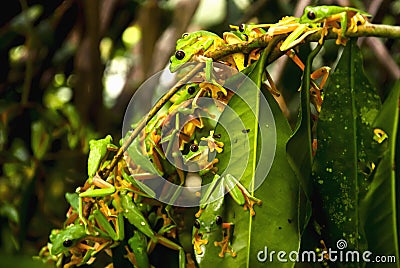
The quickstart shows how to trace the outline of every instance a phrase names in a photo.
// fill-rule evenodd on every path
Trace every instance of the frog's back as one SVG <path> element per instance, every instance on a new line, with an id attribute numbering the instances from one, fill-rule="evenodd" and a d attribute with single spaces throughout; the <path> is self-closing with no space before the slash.
<path id="1" fill-rule="evenodd" d="M 323 5 L 319 6 L 309 6 L 305 7 L 304 12 L 300 19 L 300 23 L 319 22 L 326 18 L 327 18 L 333 15 L 348 11 L 351 11 L 355 13 L 358 13 L 367 17 L 371 17 L 372 15 L 364 11 L 354 8 L 350 7 L 346 7 L 331 5 Z M 309 17 L 312 12 L 314 19 Z"/>

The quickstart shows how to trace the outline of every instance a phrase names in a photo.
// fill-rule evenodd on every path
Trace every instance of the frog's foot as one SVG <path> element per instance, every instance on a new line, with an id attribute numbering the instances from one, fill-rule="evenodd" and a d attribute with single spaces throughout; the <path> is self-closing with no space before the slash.
<path id="1" fill-rule="evenodd" d="M 251 216 L 254 216 L 256 214 L 254 208 L 253 208 L 256 203 L 259 207 L 262 203 L 263 202 L 259 199 L 250 195 L 244 195 L 245 200 L 245 204 L 243 206 L 244 210 L 249 210 Z"/>
<path id="2" fill-rule="evenodd" d="M 72 255 L 71 260 L 71 261 L 67 263 L 62 267 L 66 268 L 73 267 L 81 263 L 82 259 L 82 257 L 77 257 L 74 255 Z"/>
<path id="3" fill-rule="evenodd" d="M 336 44 L 339 45 L 343 45 L 345 46 L 347 42 L 347 38 L 345 38 L 342 34 L 342 30 L 339 28 L 334 28 L 336 27 L 332 28 L 332 31 L 338 35 L 337 39 L 336 40 Z"/>
<path id="4" fill-rule="evenodd" d="M 216 158 L 214 159 L 206 165 L 202 165 L 199 167 L 203 168 L 197 173 L 201 176 L 202 176 L 210 172 L 215 173 L 218 171 L 218 168 L 214 166 L 216 164 L 220 161 L 218 160 L 220 159 Z"/>
<path id="5" fill-rule="evenodd" d="M 212 83 L 207 82 L 203 82 L 199 84 L 200 87 L 206 91 L 211 93 L 211 97 L 214 99 L 219 99 L 221 94 L 224 96 L 227 96 L 227 92 L 225 88 L 220 85 L 215 81 L 212 81 Z"/>
<path id="6" fill-rule="evenodd" d="M 248 61 L 247 66 L 249 66 L 253 61 L 257 61 L 260 57 L 261 56 L 260 49 L 255 49 L 251 51 L 248 56 Z"/>
<path id="7" fill-rule="evenodd" d="M 204 245 L 208 244 L 208 240 L 206 239 L 202 239 L 202 235 L 198 233 L 198 230 L 196 230 L 194 234 L 192 243 L 193 243 L 194 250 L 195 250 L 197 254 L 202 254 L 203 250 L 202 252 L 201 246 Z"/>
<path id="8" fill-rule="evenodd" d="M 123 256 L 129 260 L 133 265 L 134 263 L 135 265 L 136 261 L 134 254 L 129 248 L 126 244 L 125 246 L 126 254 L 124 255 Z"/>
<path id="9" fill-rule="evenodd" d="M 234 252 L 230 243 L 231 237 L 231 232 L 232 224 L 230 223 L 223 223 L 223 228 L 226 229 L 223 233 L 223 239 L 220 241 L 215 241 L 214 244 L 216 246 L 221 247 L 221 252 L 219 253 L 219 257 L 223 258 L 225 255 L 225 253 L 229 253 L 232 257 L 236 257 L 237 256 L 236 252 Z"/>
<path id="10" fill-rule="evenodd" d="M 350 25 L 348 29 L 348 31 L 352 32 L 354 33 L 358 31 L 358 26 L 360 26 L 366 24 L 367 22 L 366 18 L 362 15 L 358 13 L 351 17 L 350 21 Z"/>
<path id="11" fill-rule="evenodd" d="M 240 190 L 244 198 L 244 203 L 242 203 L 244 210 L 249 210 L 252 217 L 253 216 L 255 215 L 255 212 L 253 206 L 256 204 L 260 206 L 262 203 L 263 202 L 259 199 L 251 195 L 244 186 L 239 183 L 236 184 L 236 185 Z"/>

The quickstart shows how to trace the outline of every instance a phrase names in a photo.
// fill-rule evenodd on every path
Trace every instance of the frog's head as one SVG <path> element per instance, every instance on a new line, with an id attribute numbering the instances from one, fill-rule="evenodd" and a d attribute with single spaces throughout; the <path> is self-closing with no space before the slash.
<path id="1" fill-rule="evenodd" d="M 197 37 L 198 37 L 195 33 L 197 32 L 193 33 L 184 33 L 180 39 L 178 39 L 176 46 L 176 50 L 173 56 L 171 56 L 170 61 L 170 66 L 169 68 L 171 72 L 173 72 L 177 71 L 182 64 L 186 63 L 191 59 L 194 54 L 198 52 L 198 46 L 196 45 Z"/>
<path id="2" fill-rule="evenodd" d="M 85 228 L 81 225 L 77 224 L 79 225 L 71 225 L 61 230 L 52 230 L 52 231 L 49 238 L 50 238 L 51 245 L 50 252 L 51 255 L 56 255 L 60 253 L 64 252 L 68 250 L 75 245 L 76 245 L 77 241 L 78 241 L 86 236 Z"/>
<path id="3" fill-rule="evenodd" d="M 318 8 L 310 6 L 306 6 L 303 14 L 300 18 L 299 23 L 317 23 L 322 18 L 323 18 L 326 11 L 324 13 L 324 10 L 320 7 Z"/>
<path id="4" fill-rule="evenodd" d="M 188 164 L 190 162 L 200 162 L 200 158 L 205 157 L 203 156 L 208 156 L 209 150 L 207 144 L 203 144 L 199 145 L 194 143 L 190 145 L 189 152 L 185 155 L 183 155 L 185 165 L 186 164 Z"/>
<path id="5" fill-rule="evenodd" d="M 217 35 L 211 32 L 205 31 L 198 31 L 190 33 L 184 33 L 181 38 L 177 41 L 175 54 L 170 58 L 170 71 L 173 72 L 177 71 L 181 65 L 190 61 L 193 56 L 203 53 L 207 50 L 212 46 L 220 46 L 224 44 L 224 40 Z"/>
<path id="6" fill-rule="evenodd" d="M 203 213 L 200 218 L 195 220 L 194 225 L 194 227 L 199 230 L 197 231 L 200 233 L 208 233 L 212 232 L 222 225 L 223 221 L 223 219 L 221 215 L 219 215 L 212 213 L 209 215 L 203 216 L 204 212 Z"/>
<path id="7" fill-rule="evenodd" d="M 194 225 L 195 228 L 198 229 L 198 233 L 209 233 L 214 231 L 218 228 L 222 227 L 223 220 L 222 213 L 223 215 L 224 200 L 224 196 L 218 197 L 214 200 L 206 205 L 206 206 L 201 212 L 200 216 L 195 220 Z M 213 194 L 219 195 L 223 195 L 224 187 L 221 182 L 217 187 L 213 189 Z"/>

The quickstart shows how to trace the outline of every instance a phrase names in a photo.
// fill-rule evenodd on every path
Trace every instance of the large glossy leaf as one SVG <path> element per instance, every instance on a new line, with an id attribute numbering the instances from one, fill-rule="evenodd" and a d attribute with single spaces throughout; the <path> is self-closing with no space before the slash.
<path id="1" fill-rule="evenodd" d="M 299 216 L 299 222 L 302 233 L 305 228 L 311 215 L 311 204 L 310 200 L 311 190 L 311 182 L 310 178 L 312 166 L 312 135 L 311 131 L 312 127 L 311 121 L 310 94 L 310 75 L 312 62 L 315 56 L 319 53 L 321 46 L 318 46 L 315 50 L 310 53 L 307 59 L 302 80 L 300 99 L 300 104 L 297 123 L 295 128 L 286 145 L 288 160 L 298 179 L 302 188 L 302 192 L 305 196 L 300 204 L 305 203 L 305 209 Z"/>
<path id="2" fill-rule="evenodd" d="M 377 159 L 377 154 L 373 147 L 374 143 L 372 134 L 374 120 L 381 106 L 380 100 L 375 90 L 369 82 L 363 71 L 361 52 L 353 40 L 346 45 L 335 71 L 331 76 L 324 100 L 317 127 L 318 147 L 313 167 L 315 187 L 320 201 L 314 202 L 315 206 L 322 205 L 322 212 L 316 216 L 323 227 L 322 234 L 328 248 L 336 249 L 336 243 L 341 239 L 347 240 L 347 250 L 365 250 L 367 245 L 359 210 L 360 201 L 368 187 L 370 177 L 374 163 Z"/>
<path id="3" fill-rule="evenodd" d="M 385 133 L 381 141 L 378 136 L 377 140 L 382 146 L 387 148 L 381 160 L 377 166 L 375 174 L 368 191 L 360 207 L 365 228 L 366 237 L 368 242 L 368 250 L 375 255 L 388 256 L 388 255 L 395 256 L 396 260 L 400 260 L 399 253 L 399 219 L 397 214 L 399 201 L 399 192 L 395 190 L 399 183 L 395 171 L 395 154 L 398 129 L 400 88 L 400 81 L 395 86 L 385 102 L 374 124 L 377 130 L 381 130 Z M 370 267 L 377 267 L 380 266 L 371 262 Z M 400 267 L 400 263 L 397 261 L 397 267 Z"/>
<path id="4" fill-rule="evenodd" d="M 298 208 L 298 201 L 299 183 L 286 159 L 286 144 L 291 132 L 290 128 L 279 107 L 269 92 L 265 93 L 270 107 L 259 105 L 262 95 L 259 90 L 255 91 L 249 88 L 242 87 L 238 95 L 234 95 L 229 103 L 229 107 L 236 112 L 244 125 L 230 123 L 229 128 L 230 140 L 221 124 L 216 127 L 215 133 L 221 134 L 221 140 L 225 143 L 224 152 L 220 157 L 219 173 L 223 174 L 228 161 L 235 167 L 244 169 L 244 174 L 239 179 L 253 194 L 252 181 L 262 179 L 263 183 L 254 191 L 254 195 L 262 200 L 263 204 L 259 207 L 255 206 L 256 215 L 252 217 L 248 211 L 244 211 L 229 195 L 225 195 L 225 206 L 224 221 L 234 223 L 232 248 L 238 256 L 234 257 L 227 253 L 222 259 L 218 255 L 222 249 L 215 246 L 213 242 L 222 240 L 222 235 L 219 231 L 206 235 L 209 242 L 205 247 L 204 254 L 199 260 L 199 267 L 266 267 L 292 267 L 293 263 L 289 262 L 285 263 L 279 262 L 276 257 L 272 260 L 266 259 L 272 251 L 297 251 L 299 247 Z M 266 57 L 262 57 L 249 75 L 256 85 L 260 88 L 264 69 L 264 61 Z M 262 158 L 264 153 L 276 146 L 275 155 L 271 157 L 272 165 L 268 174 L 264 173 L 269 164 L 268 161 L 257 162 Z M 266 122 L 272 118 L 265 118 L 268 113 L 268 109 L 272 110 L 274 120 L 267 125 L 259 122 Z M 231 122 L 225 117 L 229 115 L 224 112 L 221 116 L 220 121 Z M 257 169 L 257 163 L 264 168 Z M 276 132 L 272 129 L 275 124 Z M 260 147 L 263 140 L 263 148 Z"/>

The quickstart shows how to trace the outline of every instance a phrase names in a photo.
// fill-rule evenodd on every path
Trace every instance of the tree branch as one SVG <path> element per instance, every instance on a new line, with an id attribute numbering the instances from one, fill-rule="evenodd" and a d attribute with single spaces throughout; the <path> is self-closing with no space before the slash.
<path id="1" fill-rule="evenodd" d="M 218 48 L 212 51 L 205 53 L 205 56 L 217 60 L 221 59 L 229 55 L 240 52 L 245 54 L 249 53 L 255 49 L 265 48 L 273 37 L 266 34 L 254 39 L 250 42 L 246 42 L 224 46 Z M 367 37 L 372 36 L 386 38 L 400 38 L 400 26 L 392 26 L 388 25 L 376 24 L 367 23 L 367 24 L 359 26 L 357 32 L 346 32 L 346 37 Z M 285 52 L 280 51 L 279 47 L 281 42 L 289 35 L 281 35 L 280 41 L 277 44 L 276 48 L 272 51 L 270 56 L 268 59 L 268 64 L 274 61 L 285 53 Z M 302 43 L 311 42 L 318 42 L 321 37 L 321 30 L 315 33 L 308 36 Z M 337 34 L 330 29 L 327 35 L 324 39 L 337 39 Z"/>

